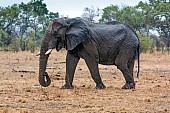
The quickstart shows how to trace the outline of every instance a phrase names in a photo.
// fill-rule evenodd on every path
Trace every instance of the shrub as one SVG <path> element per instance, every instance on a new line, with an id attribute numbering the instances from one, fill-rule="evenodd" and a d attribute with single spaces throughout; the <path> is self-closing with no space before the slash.
<path id="1" fill-rule="evenodd" d="M 146 53 L 147 51 L 152 52 L 153 52 L 153 48 L 154 48 L 153 44 L 153 40 L 148 36 L 142 33 L 138 32 L 137 33 L 138 36 L 140 40 L 141 53 L 142 52 Z"/>
<path id="2" fill-rule="evenodd" d="M 15 39 L 13 39 L 11 44 L 9 45 L 9 49 L 15 51 L 13 52 L 18 52 L 20 48 L 20 41 L 17 39 L 13 40 Z"/>

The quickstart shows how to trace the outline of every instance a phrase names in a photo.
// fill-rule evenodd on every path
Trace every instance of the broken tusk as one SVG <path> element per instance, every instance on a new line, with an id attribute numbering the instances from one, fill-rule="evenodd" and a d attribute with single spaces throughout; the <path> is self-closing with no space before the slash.
<path id="1" fill-rule="evenodd" d="M 53 49 L 49 49 L 45 54 L 46 55 L 51 54 L 51 53 Z"/>
<path id="2" fill-rule="evenodd" d="M 40 55 L 40 52 L 39 52 L 35 55 L 38 56 Z"/>

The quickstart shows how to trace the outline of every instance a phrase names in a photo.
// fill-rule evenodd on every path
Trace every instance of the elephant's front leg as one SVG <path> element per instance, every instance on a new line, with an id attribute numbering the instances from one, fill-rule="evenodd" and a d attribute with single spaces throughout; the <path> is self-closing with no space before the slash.
<path id="1" fill-rule="evenodd" d="M 66 70 L 65 81 L 65 85 L 61 88 L 66 89 L 70 89 L 74 88 L 72 84 L 73 82 L 74 75 L 77 64 L 80 58 L 79 57 L 75 57 L 75 56 L 72 52 L 68 51 L 67 53 L 66 60 Z"/>

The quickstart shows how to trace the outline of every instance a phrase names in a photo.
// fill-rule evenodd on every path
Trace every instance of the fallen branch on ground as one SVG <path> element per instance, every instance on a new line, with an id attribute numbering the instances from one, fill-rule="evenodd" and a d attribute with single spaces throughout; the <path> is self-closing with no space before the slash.
<path id="1" fill-rule="evenodd" d="M 35 73 L 35 71 L 25 70 L 18 70 L 12 69 L 13 72 L 18 72 L 31 73 Z"/>

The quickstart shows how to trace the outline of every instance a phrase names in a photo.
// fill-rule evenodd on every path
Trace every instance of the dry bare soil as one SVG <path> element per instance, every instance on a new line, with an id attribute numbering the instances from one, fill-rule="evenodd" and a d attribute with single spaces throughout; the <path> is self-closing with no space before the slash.
<path id="1" fill-rule="evenodd" d="M 135 73 L 136 89 L 125 90 L 121 89 L 125 82 L 123 77 L 120 71 L 114 66 L 109 66 L 99 65 L 101 76 L 104 83 L 107 87 L 106 89 L 102 90 L 95 89 L 95 84 L 92 79 L 85 63 L 82 59 L 80 61 L 77 67 L 73 84 L 75 88 L 71 90 L 59 89 L 64 85 L 65 65 L 65 59 L 66 53 L 64 50 L 58 53 L 54 51 L 51 55 L 50 54 L 47 70 L 52 80 L 52 84 L 46 88 L 40 86 L 38 82 L 38 75 L 39 57 L 35 56 L 35 54 L 28 52 L 20 52 L 16 53 L 10 52 L 0 52 L 0 112 L 5 113 L 84 113 L 104 113 L 125 112 L 129 113 L 138 112 L 149 112 L 147 113 L 158 112 L 166 113 L 170 112 L 170 55 L 166 54 L 157 53 L 151 54 L 141 54 L 141 59 L 140 78 L 138 79 L 136 78 L 137 62 L 135 66 Z"/>

